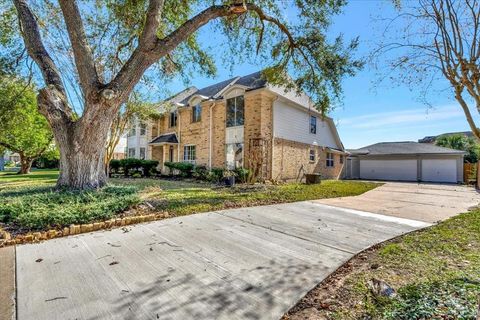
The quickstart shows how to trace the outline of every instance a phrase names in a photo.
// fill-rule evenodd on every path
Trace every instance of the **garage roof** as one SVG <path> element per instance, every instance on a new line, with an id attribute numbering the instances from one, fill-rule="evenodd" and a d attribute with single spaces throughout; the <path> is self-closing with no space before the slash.
<path id="1" fill-rule="evenodd" d="M 411 141 L 406 141 L 404 142 L 384 142 L 373 144 L 359 149 L 347 150 L 353 155 L 393 155 L 391 154 L 400 155 L 407 155 L 430 154 L 455 155 L 463 155 L 467 153 L 464 151 L 451 149 L 425 143 L 419 143 Z"/>

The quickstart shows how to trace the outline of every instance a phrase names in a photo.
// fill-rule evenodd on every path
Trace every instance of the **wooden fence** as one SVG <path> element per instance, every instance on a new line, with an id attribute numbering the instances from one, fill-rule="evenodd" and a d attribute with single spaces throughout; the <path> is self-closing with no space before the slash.
<path id="1" fill-rule="evenodd" d="M 467 184 L 477 184 L 477 164 L 468 163 L 464 163 L 464 183 Z"/>

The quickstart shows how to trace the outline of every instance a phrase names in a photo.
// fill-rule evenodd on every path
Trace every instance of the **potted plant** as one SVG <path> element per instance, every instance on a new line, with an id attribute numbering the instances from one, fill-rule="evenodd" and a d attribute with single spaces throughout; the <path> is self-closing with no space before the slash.
<path id="1" fill-rule="evenodd" d="M 235 175 L 234 171 L 229 170 L 225 170 L 223 174 L 225 185 L 231 187 L 235 185 Z"/>

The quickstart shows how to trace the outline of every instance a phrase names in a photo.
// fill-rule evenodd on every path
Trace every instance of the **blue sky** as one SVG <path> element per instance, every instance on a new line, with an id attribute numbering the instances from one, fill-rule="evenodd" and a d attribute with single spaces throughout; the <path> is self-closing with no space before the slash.
<path id="1" fill-rule="evenodd" d="M 469 130 L 468 125 L 460 108 L 453 98 L 448 98 L 449 92 L 440 95 L 434 94 L 431 101 L 433 107 L 428 107 L 419 100 L 420 93 L 403 86 L 393 83 L 383 83 L 381 87 L 376 88 L 373 83 L 377 79 L 376 72 L 367 65 L 357 76 L 344 80 L 344 98 L 342 106 L 337 106 L 330 115 L 335 121 L 341 137 L 346 148 L 356 148 L 383 141 L 402 141 L 411 140 L 415 141 L 427 135 L 435 135 L 446 132 L 461 131 Z M 382 29 L 382 22 L 373 19 L 379 15 L 383 17 L 395 15 L 392 1 L 351 0 L 341 15 L 334 18 L 334 24 L 331 29 L 332 37 L 342 32 L 347 40 L 359 36 L 361 43 L 358 53 L 358 57 L 366 57 L 372 49 L 377 37 Z M 199 77 L 192 80 L 192 84 L 200 88 L 232 76 L 243 75 L 259 70 L 259 66 L 250 64 L 241 64 L 232 71 L 221 68 L 219 63 L 218 78 L 212 79 Z M 184 85 L 179 81 L 175 81 L 168 86 L 174 91 L 183 89 Z M 208 27 L 201 32 L 200 37 L 212 41 Z M 445 87 L 445 83 L 439 83 L 436 88 Z"/>

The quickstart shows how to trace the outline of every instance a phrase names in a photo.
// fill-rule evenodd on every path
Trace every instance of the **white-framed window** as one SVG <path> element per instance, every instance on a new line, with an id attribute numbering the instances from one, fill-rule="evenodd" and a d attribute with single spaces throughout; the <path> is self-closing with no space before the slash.
<path id="1" fill-rule="evenodd" d="M 316 134 L 317 130 L 317 117 L 313 116 L 310 116 L 310 133 L 312 134 Z"/>
<path id="2" fill-rule="evenodd" d="M 184 162 L 195 163 L 196 159 L 196 146 L 194 145 L 185 145 L 184 148 L 184 153 L 183 160 Z"/>
<path id="3" fill-rule="evenodd" d="M 135 148 L 129 148 L 128 151 L 128 158 L 134 158 L 135 156 Z"/>
<path id="4" fill-rule="evenodd" d="M 315 160 L 315 151 L 314 149 L 310 149 L 309 152 L 309 161 L 314 162 Z"/>
<path id="5" fill-rule="evenodd" d="M 176 127 L 177 125 L 177 117 L 178 115 L 176 110 L 172 112 L 171 112 L 169 116 L 169 127 Z"/>
<path id="6" fill-rule="evenodd" d="M 334 167 L 334 154 L 332 153 L 327 153 L 326 156 L 326 166 L 329 167 Z"/>
<path id="7" fill-rule="evenodd" d="M 140 124 L 140 135 L 142 136 L 146 135 L 147 127 L 146 123 L 142 122 Z"/>
<path id="8" fill-rule="evenodd" d="M 202 108 L 200 103 L 198 103 L 198 104 L 192 107 L 192 122 L 197 122 L 201 121 L 201 118 Z"/>
<path id="9" fill-rule="evenodd" d="M 146 156 L 146 149 L 145 147 L 141 147 L 139 151 L 140 151 L 140 159 L 145 160 Z"/>
<path id="10" fill-rule="evenodd" d="M 132 125 L 129 130 L 128 133 L 128 135 L 129 137 L 137 135 L 136 134 L 136 129 L 135 125 Z"/>
<path id="11" fill-rule="evenodd" d="M 227 99 L 226 106 L 227 104 L 226 111 L 226 127 L 243 126 L 244 124 L 244 96 L 238 96 L 233 98 Z"/>
<path id="12" fill-rule="evenodd" d="M 226 163 L 227 169 L 232 170 L 234 169 L 243 167 L 244 155 L 244 147 L 243 143 L 229 143 L 231 144 L 226 144 Z"/>

